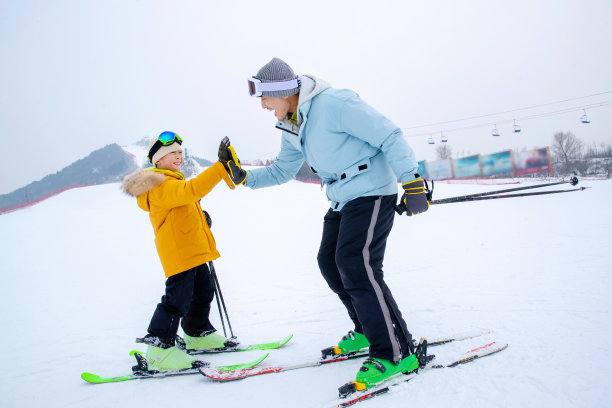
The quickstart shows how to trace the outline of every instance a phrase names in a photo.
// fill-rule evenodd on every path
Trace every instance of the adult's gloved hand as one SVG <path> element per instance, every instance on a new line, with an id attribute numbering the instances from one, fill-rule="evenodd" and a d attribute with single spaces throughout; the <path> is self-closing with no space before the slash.
<path id="1" fill-rule="evenodd" d="M 425 188 L 425 181 L 421 178 L 416 178 L 415 180 L 401 184 L 404 189 L 404 193 L 397 207 L 397 212 L 401 215 L 405 210 L 408 216 L 410 216 L 424 212 L 428 210 L 430 206 L 427 195 L 428 192 Z"/>
<path id="2" fill-rule="evenodd" d="M 228 173 L 232 181 L 236 185 L 240 185 L 246 180 L 248 173 L 241 168 L 239 159 L 238 159 L 234 149 L 230 144 L 229 138 L 227 136 L 222 139 L 219 147 L 218 156 L 220 162 L 221 162 Z"/>

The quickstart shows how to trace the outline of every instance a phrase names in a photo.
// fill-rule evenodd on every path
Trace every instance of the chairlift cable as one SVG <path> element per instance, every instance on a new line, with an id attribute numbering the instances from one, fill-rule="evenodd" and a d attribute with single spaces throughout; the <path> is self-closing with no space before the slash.
<path id="1" fill-rule="evenodd" d="M 469 120 L 482 118 L 492 116 L 509 113 L 541 107 L 551 105 L 587 98 L 603 95 L 607 94 L 612 93 L 612 91 L 606 91 L 598 93 L 584 96 L 580 97 L 570 98 L 554 102 L 547 103 L 530 106 L 522 108 L 515 109 L 494 113 L 482 115 L 475 116 L 459 119 L 428 124 L 402 128 L 402 130 L 407 130 L 440 125 Z"/>
<path id="2" fill-rule="evenodd" d="M 511 123 L 515 120 L 520 121 L 535 119 L 569 113 L 583 110 L 585 108 L 590 109 L 612 105 L 612 100 L 602 102 L 590 105 L 578 107 L 568 108 L 561 110 L 548 112 L 540 114 L 535 114 L 530 116 L 518 117 L 511 119 L 485 123 L 449 129 L 445 129 L 444 132 L 453 132 L 472 129 L 492 126 L 498 124 L 502 124 Z M 404 137 L 414 137 L 428 135 L 431 133 L 423 133 L 404 135 Z"/>

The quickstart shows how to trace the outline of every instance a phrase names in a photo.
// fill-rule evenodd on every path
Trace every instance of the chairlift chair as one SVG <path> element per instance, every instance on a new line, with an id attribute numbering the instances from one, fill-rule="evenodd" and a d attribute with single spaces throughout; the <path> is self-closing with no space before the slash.
<path id="1" fill-rule="evenodd" d="M 515 120 L 514 119 L 514 124 L 513 129 L 514 133 L 520 133 L 521 131 L 521 127 L 518 125 L 517 125 Z"/>
<path id="2" fill-rule="evenodd" d="M 492 131 L 492 136 L 496 137 L 500 136 L 500 134 L 496 126 L 496 124 L 494 128 Z"/>
<path id="3" fill-rule="evenodd" d="M 428 144 L 435 144 L 435 142 L 432 136 L 430 135 L 428 139 Z"/>
<path id="4" fill-rule="evenodd" d="M 447 137 L 442 134 L 441 135 L 441 142 L 446 143 L 448 141 Z"/>
<path id="5" fill-rule="evenodd" d="M 582 123 L 586 124 L 590 123 L 590 120 L 589 120 L 585 109 L 583 109 L 584 113 L 584 115 L 582 115 L 580 119 Z"/>

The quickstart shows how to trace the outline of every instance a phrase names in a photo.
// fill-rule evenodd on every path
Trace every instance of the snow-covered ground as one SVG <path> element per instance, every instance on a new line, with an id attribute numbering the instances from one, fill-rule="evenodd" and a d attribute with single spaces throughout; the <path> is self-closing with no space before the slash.
<path id="1" fill-rule="evenodd" d="M 392 393 L 360 404 L 367 407 L 605 407 L 612 401 L 610 378 L 612 371 L 612 215 L 612 181 L 584 181 L 587 191 L 543 196 L 433 206 L 428 213 L 412 218 L 398 218 L 389 240 L 385 264 L 386 278 L 415 337 L 440 335 L 487 328 L 494 332 L 482 339 L 431 349 L 440 356 L 496 339 L 511 344 L 503 353 L 452 369 L 430 371 L 399 387 Z M 335 398 L 337 387 L 354 376 L 361 362 L 355 361 L 263 376 L 230 383 L 214 383 L 199 375 L 98 385 L 82 382 L 80 372 L 87 371 L 106 376 L 128 373 L 134 362 L 128 351 L 145 348 L 132 340 L 144 334 L 153 310 L 163 292 L 164 278 L 153 244 L 153 233 L 146 214 L 137 207 L 134 199 L 120 193 L 118 183 L 71 190 L 32 207 L 0 216 L 0 264 L 2 269 L 0 407 L 152 407 L 165 406 L 322 407 Z M 292 182 L 287 185 L 255 191 L 243 187 L 231 192 L 223 183 L 201 202 L 213 217 L 213 229 L 222 258 L 215 262 L 234 331 L 244 343 L 268 341 L 293 333 L 295 337 L 286 347 L 271 351 L 267 364 L 297 363 L 318 358 L 320 349 L 336 343 L 351 327 L 345 311 L 319 274 L 316 257 L 327 202 L 319 186 Z M 436 185 L 436 198 L 504 188 L 500 186 L 446 184 Z M 214 364 L 228 364 L 253 360 L 261 351 L 209 356 Z M 219 320 L 213 308 L 213 323 Z"/>

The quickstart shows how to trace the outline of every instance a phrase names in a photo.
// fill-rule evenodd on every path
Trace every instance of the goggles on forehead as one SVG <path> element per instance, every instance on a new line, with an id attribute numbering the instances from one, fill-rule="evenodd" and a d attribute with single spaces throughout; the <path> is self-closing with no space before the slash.
<path id="1" fill-rule="evenodd" d="M 165 131 L 159 135 L 158 140 L 163 145 L 169 145 L 176 141 L 180 144 L 182 144 L 183 140 L 176 133 L 168 131 Z"/>
<path id="2" fill-rule="evenodd" d="M 151 147 L 149 151 L 148 158 L 151 163 L 153 157 L 162 146 L 166 146 L 170 145 L 176 141 L 180 146 L 183 141 L 176 133 L 168 131 L 164 131 L 166 132 L 161 133 L 155 142 Z"/>
<path id="3" fill-rule="evenodd" d="M 246 80 L 248 81 L 249 95 L 256 97 L 261 97 L 263 92 L 268 92 L 288 90 L 293 89 L 299 87 L 299 82 L 298 78 L 296 78 L 289 80 L 277 82 L 262 82 L 261 80 L 254 77 L 251 77 Z"/>

